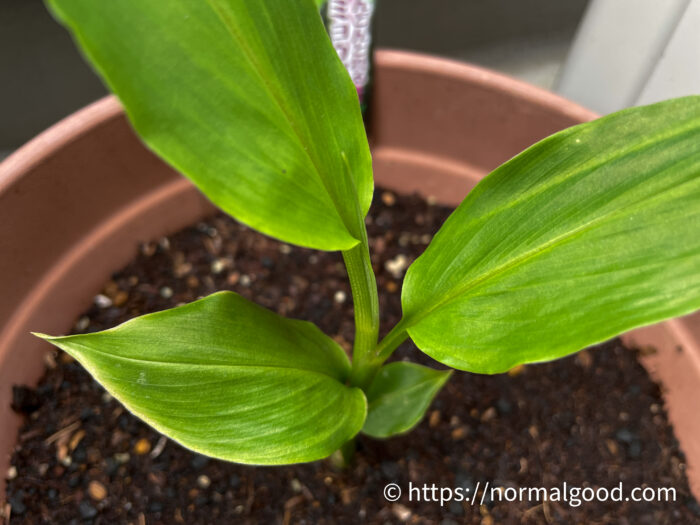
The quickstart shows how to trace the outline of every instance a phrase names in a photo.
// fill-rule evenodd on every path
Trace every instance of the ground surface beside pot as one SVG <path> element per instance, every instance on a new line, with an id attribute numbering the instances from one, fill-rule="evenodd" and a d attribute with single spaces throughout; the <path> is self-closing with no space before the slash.
<path id="1" fill-rule="evenodd" d="M 669 524 L 700 522 L 700 507 L 690 496 L 681 452 L 667 422 L 660 393 L 637 362 L 635 353 L 614 342 L 553 363 L 526 367 L 518 373 L 489 377 L 456 372 L 415 432 L 386 442 L 361 438 L 356 463 L 346 472 L 333 471 L 326 462 L 282 468 L 252 468 L 206 459 L 169 442 L 135 419 L 93 382 L 77 363 L 60 354 L 35 391 L 16 389 L 16 403 L 31 414 L 19 437 L 6 497 L 12 506 L 12 523 L 388 523 L 598 523 Z M 285 315 L 313 320 L 348 349 L 353 334 L 351 299 L 341 258 L 338 253 L 321 253 L 284 245 L 244 228 L 227 218 L 219 216 L 164 240 L 143 246 L 137 260 L 113 276 L 92 308 L 76 324 L 76 332 L 103 329 L 139 314 L 174 306 L 221 289 L 232 289 Z M 428 204 L 416 197 L 401 197 L 378 189 L 369 229 L 380 289 L 384 329 L 400 316 L 400 287 L 403 268 L 421 252 L 450 210 Z M 487 502 L 482 506 L 409 502 L 406 496 L 393 505 L 381 495 L 385 484 L 433 484 L 446 487 L 471 487 L 485 482 L 526 487 L 573 485 L 613 488 L 622 482 L 628 490 L 636 486 L 675 487 L 676 503 L 586 503 L 582 505 Z M 396 354 L 440 367 L 407 343 Z"/>

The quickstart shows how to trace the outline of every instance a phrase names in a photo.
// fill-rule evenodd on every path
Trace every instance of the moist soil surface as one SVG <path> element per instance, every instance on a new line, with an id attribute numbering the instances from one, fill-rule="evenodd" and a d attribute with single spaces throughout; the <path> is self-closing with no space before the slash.
<path id="1" fill-rule="evenodd" d="M 47 373 L 37 388 L 15 387 L 15 409 L 27 415 L 10 468 L 7 495 L 12 523 L 95 524 L 329 523 L 546 524 L 700 524 L 700 506 L 690 495 L 683 456 L 667 419 L 659 389 L 638 362 L 638 354 L 616 340 L 554 362 L 518 368 L 505 375 L 486 376 L 455 372 L 422 421 L 410 434 L 381 442 L 360 436 L 354 464 L 344 471 L 335 470 L 328 461 L 284 467 L 251 467 L 222 462 L 197 455 L 166 439 L 131 415 L 66 354 L 56 353 L 47 358 Z M 114 275 L 74 327 L 75 334 L 108 328 L 135 316 L 175 306 L 222 289 L 233 290 L 283 315 L 313 321 L 349 351 L 353 335 L 352 301 L 341 256 L 289 246 L 263 236 L 220 214 L 167 238 L 143 245 L 133 263 Z M 373 261 L 377 274 L 384 332 L 400 318 L 400 282 L 406 267 L 425 247 L 451 210 L 414 197 L 403 197 L 379 189 L 368 222 Z M 501 501 L 483 493 L 486 482 L 492 487 L 604 487 L 610 489 L 623 485 L 623 501 L 573 504 L 561 501 Z M 433 499 L 432 485 L 477 493 L 476 503 L 456 502 L 420 501 L 408 499 L 409 483 L 421 488 L 421 499 Z M 634 487 L 675 488 L 676 502 L 624 502 Z M 409 359 L 443 369 L 407 341 L 392 359 Z M 391 482 L 403 488 L 403 496 L 395 503 L 386 501 L 382 490 Z"/>

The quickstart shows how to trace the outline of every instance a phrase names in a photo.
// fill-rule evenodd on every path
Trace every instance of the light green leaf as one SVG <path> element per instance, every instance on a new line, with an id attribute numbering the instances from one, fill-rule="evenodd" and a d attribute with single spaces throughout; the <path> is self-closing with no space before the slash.
<path id="1" fill-rule="evenodd" d="M 310 323 L 283 318 L 231 292 L 221 292 L 184 306 L 136 318 L 110 330 L 92 334 L 59 337 L 41 336 L 72 355 L 115 397 L 136 415 L 161 432 L 187 447 L 203 454 L 240 463 L 269 465 L 311 461 L 328 456 L 361 430 L 366 414 L 366 400 L 361 390 L 344 385 L 350 370 L 349 360 L 341 348 Z"/>
<path id="2" fill-rule="evenodd" d="M 151 149 L 193 181 L 219 207 L 241 221 L 262 232 L 291 243 L 324 250 L 346 250 L 358 243 L 373 191 L 371 161 L 356 90 L 332 46 L 314 0 L 117 0 L 47 0 L 54 13 L 73 33 L 81 48 L 112 90 L 119 96 L 135 129 Z"/>
<path id="3" fill-rule="evenodd" d="M 409 431 L 422 419 L 431 402 L 450 376 L 451 371 L 440 371 L 412 363 L 406 362 L 395 362 L 382 367 L 375 378 L 367 393 L 369 406 L 367 418 L 362 432 L 376 438 L 384 438 Z"/>
<path id="4" fill-rule="evenodd" d="M 627 110 L 560 132 L 535 145 L 491 173 L 467 197 L 446 222 L 427 249 L 408 270 L 402 293 L 404 319 L 401 324 L 421 350 L 443 363 L 456 368 L 483 373 L 500 373 L 518 364 L 555 359 L 634 328 L 692 312 L 700 307 L 700 97 L 690 97 Z"/>

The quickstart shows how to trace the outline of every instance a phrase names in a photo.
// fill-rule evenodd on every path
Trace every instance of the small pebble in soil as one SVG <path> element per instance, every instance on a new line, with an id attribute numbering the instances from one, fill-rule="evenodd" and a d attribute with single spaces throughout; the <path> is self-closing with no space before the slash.
<path id="1" fill-rule="evenodd" d="M 411 510 L 407 507 L 401 504 L 396 503 L 392 505 L 392 513 L 400 520 L 406 522 L 411 518 L 412 514 Z"/>
<path id="2" fill-rule="evenodd" d="M 106 295 L 102 294 L 99 294 L 94 297 L 94 301 L 96 305 L 100 308 L 109 308 L 113 304 L 111 299 Z"/>
<path id="3" fill-rule="evenodd" d="M 512 405 L 508 400 L 503 398 L 499 398 L 497 402 L 497 406 L 498 410 L 501 414 L 505 415 L 509 414 L 512 410 Z"/>
<path id="4" fill-rule="evenodd" d="M 90 321 L 89 317 L 85 316 L 83 316 L 79 318 L 79 319 L 75 324 L 75 328 L 76 332 L 84 332 L 89 326 Z"/>
<path id="5" fill-rule="evenodd" d="M 160 436 L 156 445 L 150 452 L 150 457 L 154 459 L 158 457 L 162 453 L 166 446 L 168 441 L 166 436 Z"/>
<path id="6" fill-rule="evenodd" d="M 468 433 L 468 427 L 464 426 L 460 426 L 452 430 L 451 435 L 451 436 L 454 441 L 458 441 L 463 439 L 467 437 Z"/>
<path id="7" fill-rule="evenodd" d="M 107 490 L 103 484 L 98 481 L 93 480 L 89 482 L 88 489 L 88 493 L 93 500 L 98 501 L 102 501 L 107 495 Z"/>
<path id="8" fill-rule="evenodd" d="M 151 449 L 151 444 L 149 440 L 145 438 L 140 438 L 135 444 L 133 449 L 135 454 L 139 455 L 143 455 L 149 453 Z"/>
<path id="9" fill-rule="evenodd" d="M 202 489 L 206 489 L 210 487 L 211 483 L 211 482 L 210 478 L 206 475 L 203 474 L 197 477 L 197 485 Z"/>
<path id="10" fill-rule="evenodd" d="M 385 266 L 386 270 L 395 278 L 398 279 L 402 277 L 405 269 L 408 267 L 409 262 L 407 257 L 403 254 L 397 254 L 393 259 L 386 261 Z"/>
<path id="11" fill-rule="evenodd" d="M 218 258 L 220 259 L 217 259 L 212 262 L 211 269 L 212 273 L 216 274 L 220 274 L 227 266 L 227 261 L 224 259 Z"/>
<path id="12" fill-rule="evenodd" d="M 391 207 L 392 206 L 396 203 L 396 197 L 393 193 L 388 191 L 384 191 L 381 195 L 382 202 L 387 206 Z"/>
<path id="13" fill-rule="evenodd" d="M 128 298 L 128 293 L 124 291 L 118 291 L 115 295 L 113 299 L 113 302 L 114 306 L 120 307 L 122 306 L 127 302 Z"/>
<path id="14" fill-rule="evenodd" d="M 482 422 L 488 422 L 495 418 L 497 415 L 496 409 L 493 407 L 489 407 L 482 413 L 480 418 Z"/>
<path id="15" fill-rule="evenodd" d="M 205 467 L 210 462 L 210 458 L 199 454 L 195 454 L 192 458 L 190 462 L 191 467 L 196 470 L 199 470 Z"/>
<path id="16" fill-rule="evenodd" d="M 90 519 L 95 517 L 98 513 L 97 509 L 89 502 L 87 500 L 83 500 L 79 505 L 79 511 L 82 518 L 86 519 Z"/>

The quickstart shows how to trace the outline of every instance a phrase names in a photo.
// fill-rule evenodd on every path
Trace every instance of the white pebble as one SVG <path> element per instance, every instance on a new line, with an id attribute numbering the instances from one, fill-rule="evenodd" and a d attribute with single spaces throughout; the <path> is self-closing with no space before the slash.
<path id="1" fill-rule="evenodd" d="M 334 300 L 335 302 L 340 304 L 344 303 L 346 299 L 346 295 L 344 291 L 337 291 L 334 296 Z"/>
<path id="2" fill-rule="evenodd" d="M 408 258 L 403 254 L 399 254 L 394 258 L 388 261 L 386 261 L 385 266 L 386 270 L 396 279 L 400 279 L 404 271 L 408 266 Z"/>
<path id="3" fill-rule="evenodd" d="M 212 263 L 211 268 L 212 273 L 217 274 L 221 273 L 226 267 L 227 265 L 225 260 L 223 259 L 217 259 Z"/>
<path id="4" fill-rule="evenodd" d="M 197 479 L 197 484 L 200 488 L 204 489 L 208 488 L 211 484 L 211 481 L 209 477 L 205 475 L 200 475 Z"/>
<path id="5" fill-rule="evenodd" d="M 111 299 L 105 295 L 103 294 L 98 294 L 94 299 L 95 304 L 100 308 L 107 308 L 111 306 L 113 304 Z"/>
<path id="6" fill-rule="evenodd" d="M 81 332 L 87 329 L 89 325 L 90 321 L 88 317 L 86 316 L 82 316 L 77 322 L 75 326 L 76 330 Z"/>

